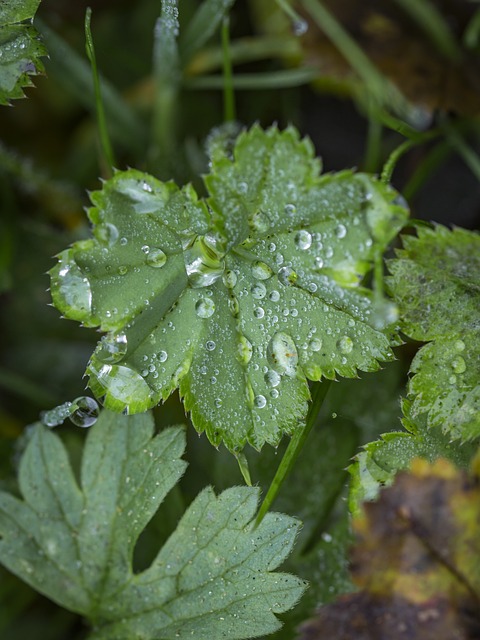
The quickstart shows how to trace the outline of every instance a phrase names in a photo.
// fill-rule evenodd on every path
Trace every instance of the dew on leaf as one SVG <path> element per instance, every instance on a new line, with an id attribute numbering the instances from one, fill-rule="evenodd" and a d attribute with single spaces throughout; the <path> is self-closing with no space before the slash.
<path id="1" fill-rule="evenodd" d="M 267 215 L 261 211 L 257 211 L 253 216 L 251 222 L 252 229 L 256 231 L 261 234 L 266 232 L 270 227 L 270 221 Z"/>
<path id="2" fill-rule="evenodd" d="M 57 287 L 58 294 L 62 301 L 63 305 L 84 315 L 88 315 L 91 311 L 92 301 L 92 294 L 90 284 L 88 280 L 83 274 L 78 266 L 74 263 L 62 266 L 58 273 L 60 281 L 52 283 Z"/>
<path id="3" fill-rule="evenodd" d="M 294 216 L 292 215 L 296 212 L 296 208 L 295 205 L 290 203 L 291 204 L 286 204 L 284 210 L 286 215 L 289 216 Z"/>
<path id="4" fill-rule="evenodd" d="M 276 290 L 272 290 L 268 296 L 269 300 L 276 302 L 280 300 L 280 293 Z"/>
<path id="5" fill-rule="evenodd" d="M 122 246 L 126 246 L 128 243 L 128 239 L 126 237 L 122 237 L 120 240 L 120 245 Z"/>
<path id="6" fill-rule="evenodd" d="M 78 427 L 87 428 L 93 425 L 97 421 L 99 414 L 99 405 L 94 399 L 87 396 L 83 396 L 74 400 L 72 404 L 75 409 L 69 416 L 70 421 Z"/>
<path id="7" fill-rule="evenodd" d="M 293 376 L 296 374 L 298 363 L 298 354 L 295 343 L 290 335 L 282 332 L 277 332 L 272 338 L 267 348 L 267 357 L 273 369 L 282 375 Z"/>
<path id="8" fill-rule="evenodd" d="M 216 344 L 214 341 L 210 340 L 206 342 L 206 348 L 208 351 L 212 351 L 215 350 L 216 346 Z"/>
<path id="9" fill-rule="evenodd" d="M 119 236 L 119 232 L 116 226 L 111 223 L 105 222 L 107 223 L 101 223 L 96 226 L 94 231 L 95 235 L 101 242 L 105 243 L 109 246 L 113 246 L 117 241 Z"/>
<path id="10" fill-rule="evenodd" d="M 222 278 L 224 285 L 228 288 L 233 289 L 237 282 L 237 276 L 235 272 L 231 270 L 226 270 L 223 275 Z"/>
<path id="11" fill-rule="evenodd" d="M 161 350 L 158 354 L 158 358 L 161 363 L 165 362 L 167 360 L 168 356 L 167 352 L 163 350 Z"/>
<path id="12" fill-rule="evenodd" d="M 238 188 L 237 186 L 238 192 L 238 193 L 242 194 L 242 195 L 247 193 L 248 191 L 248 185 L 247 183 L 242 181 L 243 182 L 238 183 Z"/>
<path id="13" fill-rule="evenodd" d="M 318 269 L 322 269 L 324 264 L 323 258 L 317 257 L 315 259 L 315 268 Z"/>
<path id="14" fill-rule="evenodd" d="M 252 270 L 252 274 L 256 279 L 261 280 L 265 280 L 270 278 L 273 274 L 273 270 L 264 262 L 258 260 L 253 263 L 251 268 Z"/>
<path id="15" fill-rule="evenodd" d="M 127 337 L 123 332 L 115 334 L 114 333 L 103 336 L 99 344 L 99 348 L 96 354 L 97 358 L 102 362 L 112 364 L 118 362 L 123 359 L 127 352 Z"/>
<path id="16" fill-rule="evenodd" d="M 141 248 L 142 252 L 147 255 L 149 254 L 150 248 L 148 245 L 143 245 Z"/>
<path id="17" fill-rule="evenodd" d="M 346 354 L 350 353 L 353 349 L 354 344 L 352 340 L 349 336 L 344 336 L 338 340 L 337 345 L 338 348 L 341 353 Z"/>
<path id="18" fill-rule="evenodd" d="M 265 374 L 264 379 L 267 385 L 271 387 L 276 387 L 280 384 L 281 380 L 281 376 L 280 375 L 277 371 L 273 370 L 268 370 Z"/>
<path id="19" fill-rule="evenodd" d="M 466 368 L 466 363 L 463 357 L 461 356 L 457 356 L 451 361 L 451 366 L 453 370 L 456 374 L 461 374 L 465 372 L 467 367 Z"/>
<path id="20" fill-rule="evenodd" d="M 257 408 L 263 408 L 266 406 L 267 402 L 265 396 L 264 396 L 260 394 L 260 395 L 255 396 L 254 401 L 254 406 Z"/>
<path id="21" fill-rule="evenodd" d="M 257 299 L 261 299 L 265 297 L 266 293 L 266 288 L 264 284 L 261 282 L 259 282 L 252 285 L 251 290 L 252 296 Z"/>
<path id="22" fill-rule="evenodd" d="M 50 410 L 42 412 L 40 417 L 42 424 L 48 427 L 54 427 L 59 425 L 63 423 L 68 416 L 72 413 L 72 402 L 66 402 Z"/>
<path id="23" fill-rule="evenodd" d="M 239 361 L 247 365 L 251 359 L 253 352 L 253 347 L 250 341 L 243 335 L 239 335 L 238 339 L 237 352 L 237 356 Z"/>
<path id="24" fill-rule="evenodd" d="M 167 257 L 163 250 L 159 248 L 151 248 L 148 253 L 146 260 L 147 265 L 152 267 L 157 268 L 163 267 L 166 263 Z"/>
<path id="25" fill-rule="evenodd" d="M 118 274 L 120 275 L 124 275 L 128 272 L 128 268 L 124 265 L 122 265 L 118 267 Z"/>
<path id="26" fill-rule="evenodd" d="M 459 340 L 456 341 L 454 345 L 456 350 L 459 351 L 463 351 L 465 348 L 465 343 L 464 341 L 459 339 Z"/>
<path id="27" fill-rule="evenodd" d="M 312 237 L 310 233 L 306 230 L 302 229 L 303 230 L 298 231 L 295 236 L 294 240 L 296 247 L 300 250 L 306 250 L 310 248 L 312 243 Z"/>
<path id="28" fill-rule="evenodd" d="M 322 347 L 322 340 L 319 338 L 314 338 L 309 342 L 309 346 L 308 344 L 310 350 L 316 352 L 320 351 Z"/>
<path id="29" fill-rule="evenodd" d="M 295 271 L 290 267 L 285 266 L 281 268 L 278 272 L 278 277 L 280 282 L 286 286 L 293 285 L 296 281 L 298 277 Z"/>
<path id="30" fill-rule="evenodd" d="M 345 225 L 341 224 L 339 224 L 335 229 L 335 234 L 337 238 L 341 239 L 345 237 L 347 233 L 347 229 Z"/>
<path id="31" fill-rule="evenodd" d="M 270 242 L 268 246 L 268 250 L 271 252 L 275 252 L 276 248 L 277 248 L 275 243 L 274 242 Z"/>
<path id="32" fill-rule="evenodd" d="M 225 266 L 222 256 L 217 250 L 215 238 L 208 236 L 196 236 L 193 238 L 185 241 L 183 247 L 184 250 L 183 255 L 188 279 L 191 287 L 196 288 L 206 287 L 212 284 L 224 274 Z"/>
<path id="33" fill-rule="evenodd" d="M 256 307 L 254 310 L 254 317 L 258 319 L 260 319 L 264 317 L 265 313 L 264 309 L 261 307 Z"/>
<path id="34" fill-rule="evenodd" d="M 238 316 L 239 310 L 239 305 L 238 301 L 236 297 L 235 297 L 228 299 L 228 307 L 230 311 L 234 317 Z"/>
<path id="35" fill-rule="evenodd" d="M 211 298 L 207 297 L 201 297 L 195 305 L 195 311 L 197 316 L 201 318 L 207 318 L 211 317 L 214 313 L 215 309 L 215 303 Z"/>

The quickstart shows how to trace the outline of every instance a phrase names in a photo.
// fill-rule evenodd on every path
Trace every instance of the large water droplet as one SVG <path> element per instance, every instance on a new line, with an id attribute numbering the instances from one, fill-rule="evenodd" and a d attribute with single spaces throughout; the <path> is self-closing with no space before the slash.
<path id="1" fill-rule="evenodd" d="M 235 272 L 231 270 L 226 270 L 222 278 L 224 285 L 228 288 L 233 289 L 235 286 L 237 282 L 237 276 Z"/>
<path id="2" fill-rule="evenodd" d="M 243 335 L 239 335 L 237 349 L 237 357 L 240 362 L 247 364 L 251 359 L 253 352 L 253 347 L 250 341 Z"/>
<path id="3" fill-rule="evenodd" d="M 295 343 L 290 335 L 282 332 L 277 332 L 273 337 L 267 348 L 267 357 L 273 369 L 282 375 L 295 376 L 298 364 L 298 355 Z"/>
<path id="4" fill-rule="evenodd" d="M 256 279 L 263 280 L 269 279 L 273 274 L 273 270 L 265 262 L 259 261 L 255 261 L 252 265 L 252 274 Z"/>
<path id="5" fill-rule="evenodd" d="M 466 363 L 463 357 L 461 356 L 457 356 L 452 360 L 451 364 L 453 371 L 457 374 L 461 374 L 465 372 L 467 367 L 466 368 Z"/>
<path id="6" fill-rule="evenodd" d="M 322 340 L 319 338 L 314 338 L 309 342 L 309 346 L 308 344 L 310 350 L 316 352 L 320 351 L 322 347 Z"/>
<path id="7" fill-rule="evenodd" d="M 273 370 L 268 370 L 264 377 L 266 384 L 270 387 L 276 387 L 280 384 L 281 380 L 281 376 L 280 375 L 277 371 Z"/>
<path id="8" fill-rule="evenodd" d="M 267 403 L 266 398 L 262 395 L 256 395 L 254 399 L 254 406 L 257 408 L 263 408 L 265 407 Z"/>
<path id="9" fill-rule="evenodd" d="M 52 287 L 57 289 L 57 293 L 62 300 L 63 305 L 69 308 L 69 311 L 75 311 L 77 315 L 74 319 L 81 320 L 88 317 L 91 313 L 92 299 L 92 294 L 90 284 L 88 280 L 75 263 L 70 263 L 66 264 L 62 264 L 58 274 L 58 278 L 53 278 Z"/>
<path id="10" fill-rule="evenodd" d="M 298 277 L 295 271 L 290 267 L 285 266 L 279 269 L 278 274 L 278 278 L 280 282 L 286 286 L 292 285 L 297 281 Z"/>
<path id="11" fill-rule="evenodd" d="M 258 319 L 260 319 L 264 317 L 265 313 L 264 309 L 261 307 L 256 307 L 254 310 L 254 317 Z"/>
<path id="12" fill-rule="evenodd" d="M 310 248 L 312 243 L 312 237 L 310 233 L 306 230 L 299 230 L 295 236 L 294 241 L 297 248 L 301 250 L 306 250 Z"/>
<path id="13" fill-rule="evenodd" d="M 126 354 L 127 350 L 127 336 L 123 333 L 112 334 L 114 333 L 105 336 L 101 339 L 98 350 L 96 354 L 97 358 L 102 362 L 111 364 L 121 361 Z"/>
<path id="14" fill-rule="evenodd" d="M 253 285 L 252 284 L 251 290 L 252 296 L 256 299 L 263 299 L 266 295 L 266 289 L 265 285 L 261 282 L 258 282 Z"/>
<path id="15" fill-rule="evenodd" d="M 276 302 L 280 300 L 280 293 L 276 290 L 272 290 L 269 295 L 268 297 L 270 301 Z"/>
<path id="16" fill-rule="evenodd" d="M 270 227 L 270 221 L 267 215 L 261 211 L 257 211 L 252 217 L 251 221 L 251 225 L 252 229 L 260 234 L 266 233 Z"/>
<path id="17" fill-rule="evenodd" d="M 168 355 L 166 351 L 162 350 L 158 353 L 158 358 L 161 363 L 165 362 L 168 358 Z"/>
<path id="18" fill-rule="evenodd" d="M 96 226 L 94 232 L 97 239 L 109 246 L 113 246 L 117 241 L 119 236 L 119 232 L 116 226 L 111 223 L 105 222 L 106 223 L 101 223 Z"/>
<path id="19" fill-rule="evenodd" d="M 211 236 L 197 236 L 184 242 L 184 258 L 186 270 L 190 285 L 194 288 L 206 287 L 213 283 L 223 275 L 225 269 L 225 265 L 221 255 L 217 249 L 217 244 L 215 238 Z"/>
<path id="20" fill-rule="evenodd" d="M 215 310 L 215 305 L 214 301 L 210 298 L 206 297 L 201 297 L 197 302 L 195 306 L 195 310 L 197 315 L 201 318 L 208 318 L 212 316 Z"/>
<path id="21" fill-rule="evenodd" d="M 346 354 L 350 353 L 353 349 L 354 344 L 352 340 L 349 336 L 344 336 L 337 341 L 337 346 L 340 352 L 344 354 Z"/>
<path id="22" fill-rule="evenodd" d="M 206 348 L 208 351 L 212 351 L 215 350 L 216 346 L 216 344 L 214 341 L 210 340 L 206 342 Z"/>
<path id="23" fill-rule="evenodd" d="M 167 256 L 162 249 L 158 248 L 150 248 L 147 256 L 146 261 L 147 265 L 155 268 L 159 268 L 165 265 L 167 260 Z"/>
<path id="24" fill-rule="evenodd" d="M 341 224 L 339 224 L 335 229 L 335 234 L 337 238 L 341 239 L 345 237 L 347 232 L 347 229 L 345 225 Z"/>
<path id="25" fill-rule="evenodd" d="M 90 427 L 97 421 L 99 414 L 99 407 L 97 402 L 93 399 L 86 396 L 82 396 L 73 401 L 72 405 L 76 408 L 69 417 L 72 423 L 79 427 L 86 428 Z"/>

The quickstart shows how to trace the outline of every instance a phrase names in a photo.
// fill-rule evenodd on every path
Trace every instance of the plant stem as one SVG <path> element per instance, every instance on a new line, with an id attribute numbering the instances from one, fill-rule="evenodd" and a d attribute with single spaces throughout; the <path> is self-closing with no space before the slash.
<path id="1" fill-rule="evenodd" d="M 99 77 L 93 40 L 91 30 L 91 19 L 92 11 L 90 7 L 87 7 L 85 17 L 85 26 L 86 52 L 91 64 L 95 97 L 95 101 L 97 122 L 100 140 L 101 158 L 101 164 L 104 166 L 106 175 L 111 178 L 112 172 L 112 168 L 115 164 L 113 151 L 110 140 L 107 127 Z"/>
<path id="2" fill-rule="evenodd" d="M 371 173 L 376 173 L 380 165 L 381 151 L 382 135 L 383 127 L 381 121 L 372 113 L 369 118 L 364 166 L 364 170 Z"/>
<path id="3" fill-rule="evenodd" d="M 270 508 L 277 495 L 282 484 L 293 467 L 296 460 L 309 434 L 316 422 L 320 410 L 331 383 L 331 381 L 326 379 L 319 383 L 315 384 L 313 389 L 312 400 L 305 424 L 296 430 L 293 435 L 262 503 L 257 516 L 255 526 L 258 526 Z"/>
<path id="4" fill-rule="evenodd" d="M 227 15 L 223 20 L 221 32 L 222 40 L 223 64 L 224 90 L 224 123 L 236 121 L 235 102 L 234 97 L 233 80 L 232 65 L 230 49 L 229 26 L 229 19 Z"/>

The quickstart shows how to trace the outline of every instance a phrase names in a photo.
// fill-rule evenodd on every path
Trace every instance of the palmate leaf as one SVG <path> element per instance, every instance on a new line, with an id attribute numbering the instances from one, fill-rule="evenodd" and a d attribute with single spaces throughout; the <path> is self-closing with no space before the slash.
<path id="1" fill-rule="evenodd" d="M 356 370 L 377 370 L 379 361 L 391 358 L 392 330 L 379 324 L 369 291 L 358 285 L 373 262 L 406 221 L 406 209 L 395 203 L 396 193 L 368 176 L 349 172 L 319 177 L 319 163 L 308 140 L 300 141 L 293 127 L 281 132 L 274 128 L 264 131 L 256 126 L 239 136 L 232 150 L 213 142 L 211 174 L 204 179 L 210 197 L 200 202 L 191 186 L 181 189 L 134 170 L 118 173 L 91 196 L 94 207 L 89 210 L 94 238 L 77 243 L 59 255 L 59 264 L 51 271 L 53 304 L 66 316 L 107 332 L 88 365 L 89 385 L 110 410 L 136 412 L 152 407 L 178 387 L 195 426 L 215 444 L 223 442 L 234 451 L 248 442 L 259 449 L 265 442 L 276 445 L 284 432 L 291 433 L 305 417 L 309 395 L 307 380 L 356 375 Z"/>
<path id="2" fill-rule="evenodd" d="M 175 638 L 251 638 L 274 631 L 281 626 L 275 615 L 293 607 L 305 588 L 303 581 L 289 574 L 273 572 L 290 552 L 299 526 L 299 521 L 281 514 L 269 513 L 259 527 L 254 530 L 254 520 L 259 494 L 258 488 L 234 487 L 216 496 L 211 488 L 204 489 L 188 508 L 174 531 L 149 567 L 141 573 L 133 573 L 132 564 L 133 550 L 140 534 L 169 491 L 183 474 L 186 464 L 181 458 L 186 443 L 183 428 L 171 427 L 154 436 L 152 415 L 122 416 L 104 411 L 88 435 L 81 466 L 81 486 L 77 485 L 65 449 L 59 438 L 40 424 L 36 427 L 21 461 L 19 481 L 24 501 L 0 491 L 0 562 L 33 587 L 64 607 L 86 616 L 92 624 L 94 640 L 147 640 Z"/>
<path id="3" fill-rule="evenodd" d="M 39 38 L 38 33 L 31 23 L 39 4 L 41 0 L 3 0 L 0 5 L 0 104 L 7 105 L 11 99 L 23 97 L 23 88 L 33 84 L 29 76 L 44 72 L 44 68 L 41 57 L 46 55 L 46 50 Z"/>
<path id="4" fill-rule="evenodd" d="M 480 436 L 480 235 L 461 229 L 450 230 L 438 225 L 434 229 L 419 227 L 417 231 L 418 237 L 407 236 L 403 240 L 404 249 L 398 252 L 398 259 L 391 261 L 388 266 L 393 275 L 390 284 L 402 318 L 402 330 L 412 339 L 430 342 L 419 350 L 411 365 L 412 378 L 409 383 L 408 396 L 412 403 L 412 418 L 427 414 L 427 428 L 440 427 L 450 439 L 475 440 Z"/>

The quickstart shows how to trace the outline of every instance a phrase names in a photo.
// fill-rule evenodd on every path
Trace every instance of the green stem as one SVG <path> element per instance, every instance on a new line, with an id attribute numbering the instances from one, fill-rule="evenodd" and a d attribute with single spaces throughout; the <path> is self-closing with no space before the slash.
<path id="1" fill-rule="evenodd" d="M 381 121 L 374 114 L 370 114 L 368 127 L 366 148 L 364 164 L 364 170 L 371 173 L 376 173 L 380 165 L 382 136 L 383 127 Z"/>
<path id="2" fill-rule="evenodd" d="M 112 168 L 115 164 L 114 156 L 107 128 L 104 108 L 98 71 L 95 52 L 91 30 L 91 19 L 92 11 L 90 7 L 87 7 L 85 18 L 85 26 L 86 52 L 91 64 L 94 88 L 97 122 L 100 139 L 100 145 L 102 158 L 102 162 L 109 177 L 112 175 Z"/>
<path id="3" fill-rule="evenodd" d="M 308 27 L 308 25 L 304 19 L 299 15 L 288 1 L 289 0 L 276 0 L 276 3 L 283 12 L 291 19 L 293 26 L 294 31 L 299 33 L 299 36 L 306 31 Z"/>
<path id="4" fill-rule="evenodd" d="M 310 432 L 315 424 L 322 405 L 331 383 L 331 380 L 323 380 L 321 383 L 315 384 L 313 389 L 312 400 L 305 424 L 305 425 L 297 429 L 294 433 L 263 501 L 258 513 L 255 526 L 259 525 L 270 508 L 277 495 L 282 484 L 293 467 L 296 460 Z"/>
<path id="5" fill-rule="evenodd" d="M 229 26 L 229 19 L 227 15 L 223 20 L 221 32 L 222 40 L 223 64 L 224 90 L 224 122 L 232 122 L 236 120 L 235 104 L 234 97 L 233 80 L 232 65 L 230 49 Z"/>

